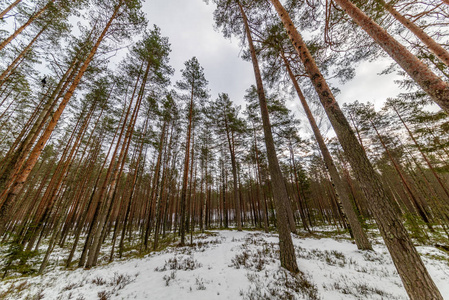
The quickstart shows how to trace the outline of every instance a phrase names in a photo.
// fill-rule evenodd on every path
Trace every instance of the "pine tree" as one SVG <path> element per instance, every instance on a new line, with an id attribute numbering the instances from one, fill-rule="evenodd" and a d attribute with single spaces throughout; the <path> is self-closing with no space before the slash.
<path id="1" fill-rule="evenodd" d="M 180 244 L 185 245 L 186 220 L 187 200 L 187 188 L 189 177 L 189 173 L 191 154 L 191 144 L 192 130 L 194 126 L 193 121 L 198 110 L 196 106 L 209 98 L 207 87 L 208 82 L 205 78 L 204 74 L 204 70 L 199 63 L 196 57 L 193 58 L 185 62 L 185 69 L 182 70 L 182 80 L 178 81 L 176 84 L 179 89 L 188 93 L 185 96 L 188 102 L 187 107 L 187 130 L 185 146 L 184 166 L 183 170 L 182 185 L 180 204 L 180 231 L 181 239 Z"/>
<path id="2" fill-rule="evenodd" d="M 317 93 L 349 161 L 353 169 L 361 183 L 381 233 L 393 259 L 409 296 L 413 299 L 431 298 L 442 299 L 441 295 L 426 269 L 416 250 L 411 239 L 401 221 L 395 212 L 390 201 L 391 197 L 388 192 L 383 186 L 365 153 L 357 140 L 326 81 L 322 75 L 301 36 L 295 27 L 288 13 L 278 0 L 270 0 L 278 13 L 294 46 Z"/>

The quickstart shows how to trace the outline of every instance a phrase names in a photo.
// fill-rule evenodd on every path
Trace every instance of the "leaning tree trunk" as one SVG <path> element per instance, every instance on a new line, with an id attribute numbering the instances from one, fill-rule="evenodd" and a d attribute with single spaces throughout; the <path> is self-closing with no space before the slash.
<path id="1" fill-rule="evenodd" d="M 11 213 L 11 209 L 15 202 L 17 194 L 21 191 L 23 186 L 41 154 L 47 141 L 48 141 L 62 114 L 65 108 L 75 91 L 101 43 L 106 35 L 112 23 L 117 16 L 121 5 L 117 5 L 112 15 L 83 64 L 69 89 L 65 95 L 59 106 L 53 115 L 47 127 L 30 154 L 29 158 L 25 164 L 23 170 L 7 194 L 1 197 L 5 199 L 1 208 L 0 209 L 0 232 L 3 232 L 7 221 L 7 215 Z M 120 4 L 125 3 L 121 0 Z"/>
<path id="2" fill-rule="evenodd" d="M 273 194 L 276 206 L 277 220 L 277 224 L 279 235 L 280 256 L 281 266 L 294 273 L 300 273 L 299 269 L 297 265 L 296 258 L 290 231 L 287 210 L 290 209 L 287 205 L 288 196 L 285 184 L 276 154 L 267 105 L 263 84 L 257 57 L 251 34 L 250 29 L 246 15 L 241 4 L 237 1 L 243 20 L 247 39 L 250 51 L 254 70 L 261 113 L 263 123 L 264 135 L 270 172 L 272 179 Z"/>
<path id="3" fill-rule="evenodd" d="M 337 193 L 337 197 L 341 200 L 344 212 L 348 219 L 349 224 L 355 239 L 358 249 L 365 250 L 372 250 L 372 246 L 365 233 L 355 212 L 351 201 L 348 196 L 348 193 L 344 186 L 344 184 L 336 168 L 332 158 L 319 129 L 314 117 L 294 75 L 289 63 L 283 53 L 281 54 L 290 77 L 293 83 L 305 112 L 318 144 L 327 170 Z"/>
<path id="4" fill-rule="evenodd" d="M 34 144 L 51 115 L 59 97 L 68 86 L 76 73 L 75 60 L 60 80 L 58 85 L 52 93 L 42 109 L 42 111 L 25 138 L 21 141 L 17 139 L 6 155 L 6 160 L 0 172 L 0 187 L 2 191 L 2 195 L 6 193 L 14 183 L 31 151 Z M 4 199 L 4 197 L 0 195 L 0 199 Z M 0 207 L 2 202 L 0 201 Z"/>
<path id="5" fill-rule="evenodd" d="M 412 21 L 409 20 L 403 15 L 394 8 L 392 4 L 386 3 L 382 0 L 376 0 L 381 3 L 384 8 L 398 21 L 404 26 L 408 29 L 418 38 L 447 66 L 449 66 L 449 52 L 444 48 L 437 42 Z"/>
<path id="6" fill-rule="evenodd" d="M 26 55 L 33 45 L 44 31 L 47 29 L 47 26 L 48 25 L 44 26 L 28 44 L 14 60 L 2 73 L 0 76 L 0 82 L 3 82 L 10 72 L 17 66 L 19 62 L 23 61 L 24 60 L 22 58 Z"/>
<path id="7" fill-rule="evenodd" d="M 48 8 L 50 4 L 50 3 L 54 1 L 52 0 L 48 3 L 38 11 L 29 18 L 26 23 L 25 22 L 22 26 L 15 30 L 16 31 L 12 34 L 2 42 L 0 44 L 0 51 L 4 48 L 15 38 L 32 23 L 42 15 Z"/>
<path id="8" fill-rule="evenodd" d="M 12 3 L 6 8 L 1 12 L 0 13 L 0 19 L 1 19 L 11 10 L 18 4 L 23 0 L 17 0 Z"/>
<path id="9" fill-rule="evenodd" d="M 423 90 L 445 111 L 449 114 L 449 84 L 440 78 L 427 66 L 390 35 L 349 0 L 334 0 L 349 16 L 389 54 Z"/>
<path id="10" fill-rule="evenodd" d="M 437 181 L 447 197 L 446 202 L 447 203 L 448 203 L 449 195 L 449 191 L 446 187 L 446 186 L 436 172 L 434 168 L 428 158 L 424 153 L 421 146 L 420 145 L 417 141 L 409 128 L 395 106 L 393 106 L 393 109 L 403 125 L 406 129 L 410 137 L 426 163 L 429 168 Z"/>
<path id="11" fill-rule="evenodd" d="M 379 132 L 377 127 L 371 119 L 370 121 L 371 125 L 375 131 L 377 136 L 383 147 L 389 159 L 393 165 L 397 173 L 401 180 L 406 192 L 410 198 L 415 209 L 431 231 L 433 231 L 432 224 L 431 226 L 429 218 L 427 215 L 421 203 L 413 191 L 411 186 L 402 171 L 401 168 L 394 157 L 392 155 Z"/>
<path id="12" fill-rule="evenodd" d="M 113 172 L 109 178 L 112 178 L 110 183 L 107 176 L 104 182 L 99 197 L 99 203 L 97 207 L 99 210 L 98 218 L 93 221 L 96 227 L 92 236 L 92 241 L 85 267 L 89 268 L 96 265 L 102 241 L 106 232 L 107 225 L 116 197 L 117 186 L 121 176 L 124 166 L 134 128 L 138 115 L 143 97 L 145 86 L 150 68 L 151 63 L 148 62 L 145 74 L 142 81 L 141 85 L 129 124 L 126 126 L 127 117 L 124 121 L 121 134 L 122 134 L 127 126 L 125 137 L 121 147 L 119 156 Z M 119 143 L 117 143 L 116 154 L 119 147 Z M 111 159 L 111 168 L 113 165 L 113 159 Z M 105 192 L 108 187 L 109 191 Z M 119 142 L 121 139 L 119 136 Z"/>
<path id="13" fill-rule="evenodd" d="M 310 78 L 341 144 L 368 200 L 369 205 L 378 225 L 379 229 L 409 296 L 412 300 L 425 299 L 442 299 L 441 294 L 427 271 L 402 222 L 393 209 L 391 202 L 391 196 L 383 186 L 377 174 L 363 150 L 334 97 L 331 90 L 316 64 L 306 45 L 287 12 L 278 0 L 270 0 L 278 13 L 297 52 L 304 65 L 306 71 Z"/>

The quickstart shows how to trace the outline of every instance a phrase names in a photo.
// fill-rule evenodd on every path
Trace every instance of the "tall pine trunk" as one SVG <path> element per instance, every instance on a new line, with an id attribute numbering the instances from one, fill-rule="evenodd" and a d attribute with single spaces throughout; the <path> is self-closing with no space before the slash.
<path id="1" fill-rule="evenodd" d="M 390 35 L 386 31 L 363 12 L 349 0 L 334 0 L 351 18 L 389 54 L 392 59 L 396 61 L 417 84 L 447 113 L 449 113 L 449 84 L 433 73 L 431 69 L 427 66 Z"/>
<path id="2" fill-rule="evenodd" d="M 190 148 L 191 134 L 193 118 L 194 90 L 193 92 L 194 87 L 192 86 L 191 96 L 189 108 L 189 116 L 187 133 L 186 138 L 186 145 L 184 161 L 184 165 L 182 186 L 180 204 L 181 215 L 180 226 L 179 230 L 180 230 L 181 239 L 180 244 L 185 245 L 186 220 L 187 198 L 187 190 L 189 169 L 190 153 Z"/>
<path id="3" fill-rule="evenodd" d="M 316 64 L 306 45 L 287 12 L 278 0 L 270 0 L 282 21 L 288 34 L 304 65 L 306 71 L 309 76 L 347 157 L 356 175 L 359 180 L 377 224 L 408 294 L 412 300 L 425 299 L 442 299 L 441 294 L 427 271 L 402 222 L 395 212 L 392 203 L 391 196 L 383 186 L 378 175 L 371 164 L 334 97 L 331 90 Z"/>
<path id="4" fill-rule="evenodd" d="M 55 1 L 53 0 L 49 2 L 43 7 L 38 11 L 31 16 L 30 17 L 22 26 L 15 30 L 15 32 L 8 37 L 2 42 L 0 44 L 0 51 L 4 48 L 16 37 L 32 23 L 42 15 L 48 8 L 51 2 Z"/>
<path id="5" fill-rule="evenodd" d="M 23 61 L 22 59 L 28 52 L 40 36 L 47 28 L 47 26 L 44 26 L 35 36 L 28 44 L 20 53 L 8 67 L 4 70 L 0 76 L 0 82 L 3 82 L 8 75 L 19 63 L 19 62 Z"/>
<path id="6" fill-rule="evenodd" d="M 239 194 L 239 191 L 237 183 L 237 166 L 235 154 L 235 149 L 233 141 L 232 142 L 230 134 L 230 129 L 229 127 L 226 112 L 224 116 L 225 124 L 225 128 L 228 145 L 231 157 L 232 172 L 233 176 L 234 191 L 235 211 L 237 226 L 237 230 L 240 231 L 242 230 L 241 209 Z"/>
<path id="7" fill-rule="evenodd" d="M 272 179 L 273 195 L 275 200 L 277 219 L 277 226 L 279 234 L 280 256 L 281 266 L 285 268 L 291 272 L 296 274 L 300 272 L 296 262 L 296 258 L 290 231 L 287 209 L 292 209 L 287 206 L 288 196 L 285 184 L 276 154 L 272 133 L 267 103 L 258 61 L 250 29 L 246 15 L 241 4 L 238 2 L 239 7 L 244 24 L 247 39 L 250 50 L 254 70 L 261 113 L 263 123 L 264 135 L 270 172 Z"/>
<path id="8" fill-rule="evenodd" d="M 112 15 L 101 34 L 94 45 L 75 78 L 69 89 L 66 93 L 58 108 L 54 113 L 47 127 L 30 154 L 28 159 L 24 166 L 23 170 L 7 194 L 1 196 L 5 199 L 1 208 L 0 209 L 0 232 L 3 232 L 7 221 L 7 216 L 15 202 L 17 194 L 21 191 L 24 184 L 39 158 L 44 148 L 59 120 L 65 108 L 86 71 L 111 25 L 117 16 L 123 0 L 117 5 Z"/>
<path id="9" fill-rule="evenodd" d="M 387 3 L 383 0 L 376 0 L 381 3 L 384 8 L 398 21 L 405 27 L 408 29 L 418 38 L 447 66 L 449 66 L 449 52 L 431 37 L 422 29 L 412 21 L 408 19 L 394 8 L 392 4 Z"/>
<path id="10" fill-rule="evenodd" d="M 355 212 L 351 201 L 348 196 L 348 193 L 344 186 L 343 182 L 336 168 L 332 158 L 319 129 L 314 117 L 294 75 L 289 63 L 285 56 L 281 54 L 288 72 L 305 112 L 324 160 L 326 168 L 330 175 L 334 187 L 337 193 L 337 197 L 341 200 L 344 212 L 348 219 L 349 224 L 355 239 L 358 249 L 365 250 L 372 250 L 372 247 L 359 221 Z"/>

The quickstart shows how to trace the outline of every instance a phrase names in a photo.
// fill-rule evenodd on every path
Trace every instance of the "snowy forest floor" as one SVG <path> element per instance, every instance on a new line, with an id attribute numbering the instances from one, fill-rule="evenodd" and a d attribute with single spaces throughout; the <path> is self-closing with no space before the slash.
<path id="1" fill-rule="evenodd" d="M 136 250 L 128 252 L 128 256 L 107 265 L 108 247 L 104 247 L 100 266 L 87 270 L 78 268 L 70 270 L 62 267 L 66 253 L 56 249 L 51 263 L 43 276 L 13 277 L 0 282 L 0 299 L 73 299 L 78 300 L 105 299 L 250 299 L 327 299 L 331 300 L 344 299 L 407 299 L 406 293 L 385 246 L 375 231 L 370 231 L 375 251 L 359 251 L 347 234 L 331 232 L 331 228 L 322 228 L 320 232 L 309 234 L 305 232 L 294 235 L 294 243 L 299 267 L 304 274 L 295 277 L 279 267 L 278 235 L 249 231 L 238 232 L 231 230 L 211 231 L 193 236 L 193 245 L 178 248 L 175 241 L 163 250 L 139 257 Z M 445 298 L 449 300 L 449 254 L 432 246 L 417 246 L 418 250 L 436 284 Z"/>

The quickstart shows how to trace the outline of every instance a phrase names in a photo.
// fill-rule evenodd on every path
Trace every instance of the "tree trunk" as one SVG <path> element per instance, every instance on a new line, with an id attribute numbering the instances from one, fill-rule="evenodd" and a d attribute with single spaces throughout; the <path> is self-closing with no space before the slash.
<path id="1" fill-rule="evenodd" d="M 409 296 L 412 300 L 425 299 L 442 299 L 441 294 L 427 271 L 407 232 L 400 219 L 396 214 L 391 203 L 391 196 L 384 188 L 377 174 L 356 138 L 323 76 L 319 70 L 313 58 L 287 12 L 278 0 L 270 0 L 278 13 L 296 50 L 303 63 L 307 73 L 310 77 L 317 93 L 341 144 L 350 162 L 352 167 L 360 182 L 384 240 Z M 343 0 L 336 0 L 339 4 Z"/>
<path id="2" fill-rule="evenodd" d="M 58 122 L 67 104 L 71 98 L 80 81 L 97 51 L 98 48 L 106 35 L 112 23 L 118 14 L 120 8 L 123 3 L 123 0 L 117 5 L 112 15 L 83 64 L 69 89 L 65 95 L 57 110 L 56 110 L 43 134 L 38 141 L 24 167 L 22 172 L 11 188 L 11 189 L 5 196 L 5 200 L 2 207 L 0 209 L 0 232 L 2 232 L 6 224 L 6 217 L 9 213 L 15 201 L 17 195 L 21 190 L 29 175 L 40 156 L 40 155 Z"/>
<path id="3" fill-rule="evenodd" d="M 257 170 L 257 185 L 259 197 L 263 195 L 262 202 L 263 217 L 264 223 L 264 230 L 267 234 L 269 231 L 268 208 L 267 206 L 266 196 L 263 190 L 262 185 L 262 174 L 261 174 L 259 158 L 258 152 L 257 139 L 256 130 L 253 124 L 254 141 L 255 153 L 255 158 Z"/>
<path id="4" fill-rule="evenodd" d="M 73 94 L 83 75 L 94 56 L 101 42 L 105 36 L 112 22 L 115 18 L 118 12 L 119 6 L 117 7 L 108 23 L 89 54 L 71 86 L 65 95 L 60 105 L 54 114 L 44 133 L 31 153 L 29 158 L 25 165 L 24 170 L 19 176 L 11 190 L 7 195 L 5 202 L 0 212 L 0 227 L 2 227 L 5 220 L 5 214 L 7 214 L 17 195 L 22 188 L 28 176 L 38 159 L 43 149 L 58 121 L 65 107 Z"/>
<path id="5" fill-rule="evenodd" d="M 335 188 L 338 197 L 341 201 L 345 215 L 348 219 L 349 224 L 355 239 L 358 249 L 363 250 L 373 250 L 371 245 L 359 221 L 355 212 L 351 201 L 348 196 L 348 193 L 338 172 L 328 149 L 318 127 L 314 117 L 294 75 L 289 63 L 283 53 L 281 54 L 290 77 L 306 114 L 323 157 L 326 168 L 330 175 L 332 183 Z"/>
<path id="6" fill-rule="evenodd" d="M 257 57 L 252 38 L 250 29 L 246 15 L 241 4 L 237 1 L 243 20 L 248 43 L 250 49 L 257 87 L 257 90 L 263 123 L 264 135 L 270 172 L 272 179 L 272 184 L 276 206 L 277 220 L 277 225 L 279 233 L 280 256 L 281 266 L 285 268 L 291 272 L 296 274 L 300 272 L 297 263 L 289 226 L 286 203 L 288 196 L 282 174 L 276 154 L 272 133 L 268 109 Z"/>
<path id="7" fill-rule="evenodd" d="M 99 253 L 101 248 L 101 244 L 105 237 L 107 230 L 109 221 L 116 198 L 118 183 L 122 174 L 127 155 L 132 139 L 131 139 L 141 105 L 151 63 L 148 62 L 146 71 L 138 95 L 137 101 L 127 128 L 123 144 L 122 145 L 115 169 L 110 183 L 108 183 L 106 179 L 99 197 L 102 198 L 103 194 L 105 199 L 98 200 L 104 202 L 103 208 L 99 206 L 100 211 L 99 215 L 97 228 L 93 237 L 92 244 L 85 267 L 89 268 L 96 265 Z M 110 187 L 108 193 L 104 194 L 105 190 L 105 184 Z M 126 117 L 123 126 L 123 130 L 126 126 Z M 113 160 L 111 160 L 111 165 L 113 165 Z M 119 144 L 118 142 L 117 147 L 118 149 Z"/>
<path id="8" fill-rule="evenodd" d="M 14 60 L 2 73 L 0 76 L 0 83 L 4 81 L 7 76 L 18 64 L 27 53 L 31 48 L 43 32 L 47 29 L 47 25 L 43 27 L 29 43 Z"/>
<path id="9" fill-rule="evenodd" d="M 63 76 L 45 104 L 43 109 L 38 118 L 34 123 L 33 127 L 29 131 L 25 139 L 21 141 L 18 138 L 8 152 L 6 161 L 3 165 L 0 174 L 0 188 L 2 188 L 2 193 L 0 199 L 4 200 L 3 196 L 15 181 L 21 170 L 29 154 L 32 150 L 34 143 L 50 117 L 54 107 L 56 106 L 58 98 L 64 91 L 70 83 L 71 80 L 75 74 L 76 66 L 75 60 Z"/>
<path id="10" fill-rule="evenodd" d="M 187 133 L 186 140 L 186 145 L 184 161 L 184 166 L 182 186 L 180 204 L 181 216 L 180 225 L 180 229 L 181 238 L 180 245 L 185 245 L 185 234 L 186 230 L 185 226 L 186 218 L 186 208 L 187 192 L 188 176 L 189 172 L 190 152 L 190 147 L 191 133 L 193 118 L 194 91 L 194 87 L 192 86 L 191 96 L 189 110 L 189 116 Z"/>
<path id="11" fill-rule="evenodd" d="M 376 0 L 381 3 L 386 10 L 390 12 L 390 14 L 404 26 L 412 32 L 417 37 L 447 66 L 449 66 L 449 52 L 445 49 L 422 29 L 413 22 L 409 20 L 395 9 L 392 4 L 386 3 L 382 0 Z"/>
<path id="12" fill-rule="evenodd" d="M 158 185 L 154 186 L 155 199 L 156 203 L 156 220 L 154 237 L 153 250 L 157 250 L 159 239 L 159 231 L 161 222 L 160 217 L 161 219 L 161 208 L 163 183 L 160 187 Z M 160 173 L 160 167 L 162 159 L 163 151 L 165 147 L 165 142 L 166 138 L 165 137 L 166 133 L 167 121 L 165 120 L 162 127 L 161 132 L 159 143 L 158 159 L 156 168 L 157 168 L 156 172 Z M 162 180 L 164 184 L 166 179 L 163 173 Z M 161 192 L 159 193 L 156 191 L 160 188 Z M 166 169 L 164 166 L 164 171 Z"/>
<path id="13" fill-rule="evenodd" d="M 27 27 L 38 18 L 46 11 L 50 4 L 50 3 L 54 1 L 54 0 L 49 1 L 47 4 L 34 14 L 27 20 L 27 22 L 17 29 L 16 29 L 14 33 L 12 34 L 2 42 L 0 44 L 0 51 L 4 48 L 16 37 Z"/>
<path id="14" fill-rule="evenodd" d="M 23 0 L 17 0 L 12 3 L 0 13 L 0 19 L 1 19 L 12 9 Z"/>
<path id="15" fill-rule="evenodd" d="M 349 0 L 334 0 L 345 12 L 385 50 L 428 95 L 447 113 L 449 113 L 449 84 L 444 81 L 436 75 L 421 61 L 390 35 Z"/>
<path id="16" fill-rule="evenodd" d="M 413 203 L 414 207 L 423 220 L 432 232 L 433 230 L 430 221 L 425 211 L 420 202 L 415 195 L 410 184 L 409 183 L 399 165 L 394 158 L 385 143 L 377 128 L 374 123 L 375 122 L 370 121 L 370 122 L 376 133 L 382 145 L 394 167 L 401 180 L 406 191 Z"/>
<path id="17" fill-rule="evenodd" d="M 443 183 L 441 179 L 436 172 L 431 163 L 427 157 L 422 150 L 421 146 L 419 145 L 417 141 L 400 114 L 396 107 L 393 106 L 393 109 L 402 123 L 406 129 L 410 137 L 414 143 L 432 173 L 444 192 L 447 197 L 446 202 L 447 203 L 449 203 L 449 192 L 444 183 Z"/>
<path id="18" fill-rule="evenodd" d="M 237 226 L 237 231 L 242 231 L 242 223 L 241 218 L 240 203 L 239 192 L 237 182 L 237 169 L 235 153 L 234 145 L 230 135 L 230 129 L 228 123 L 227 117 L 225 112 L 224 118 L 225 122 L 225 128 L 228 144 L 229 149 L 231 158 L 231 162 L 233 178 L 234 192 L 235 210 Z"/>

